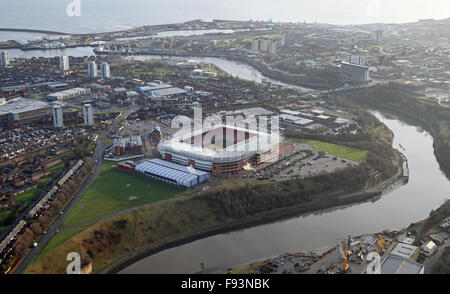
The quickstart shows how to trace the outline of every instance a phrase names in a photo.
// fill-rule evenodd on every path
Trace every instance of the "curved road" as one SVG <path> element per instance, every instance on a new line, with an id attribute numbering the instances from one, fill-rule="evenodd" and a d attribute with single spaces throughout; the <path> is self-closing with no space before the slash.
<path id="1" fill-rule="evenodd" d="M 28 255 L 26 256 L 15 270 L 14 274 L 22 274 L 28 266 L 38 254 L 42 251 L 53 236 L 59 232 L 59 229 L 64 222 L 68 214 L 80 199 L 87 189 L 95 180 L 99 175 L 101 171 L 103 159 L 103 154 L 105 149 L 108 145 L 102 144 L 102 141 L 106 139 L 110 131 L 129 115 L 137 110 L 136 108 L 131 108 L 124 113 L 120 118 L 115 120 L 102 134 L 100 134 L 97 140 L 98 144 L 96 149 L 93 153 L 92 156 L 95 161 L 95 166 L 93 172 L 85 179 L 76 193 L 63 209 L 61 214 L 56 217 L 51 225 L 47 229 L 46 234 L 42 234 L 37 243 L 38 245 L 30 251 Z"/>

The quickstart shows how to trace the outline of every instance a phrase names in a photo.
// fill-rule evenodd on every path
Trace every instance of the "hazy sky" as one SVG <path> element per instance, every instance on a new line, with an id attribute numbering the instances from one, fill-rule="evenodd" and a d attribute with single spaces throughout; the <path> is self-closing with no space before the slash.
<path id="1" fill-rule="evenodd" d="M 65 31 L 81 30 L 117 26 L 134 26 L 146 24 L 153 24 L 170 23 L 198 19 L 208 20 L 212 19 L 261 20 L 315 22 L 338 24 L 357 24 L 379 22 L 412 22 L 422 18 L 434 18 L 438 19 L 450 17 L 450 0 L 0 0 L 1 4 L 0 15 L 0 27 L 39 28 L 60 28 Z M 67 15 L 66 8 L 72 1 L 79 1 L 81 9 L 81 16 L 71 17 Z"/>
<path id="2" fill-rule="evenodd" d="M 303 20 L 310 22 L 314 21 L 341 24 L 379 22 L 405 22 L 416 21 L 421 18 L 445 18 L 450 17 L 450 0 L 278 0 L 274 1 L 254 0 L 229 0 L 227 1 L 220 1 L 225 8 L 234 8 L 235 13 L 247 18 L 252 15 L 255 15 L 254 19 L 259 18 L 266 19 L 272 17 L 273 20 L 286 20 L 290 21 Z M 245 11 L 241 8 L 246 7 Z"/>

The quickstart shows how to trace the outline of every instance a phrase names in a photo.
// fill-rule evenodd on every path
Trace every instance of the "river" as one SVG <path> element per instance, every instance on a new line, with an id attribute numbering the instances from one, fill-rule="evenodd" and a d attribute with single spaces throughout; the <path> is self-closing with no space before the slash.
<path id="1" fill-rule="evenodd" d="M 200 263 L 204 262 L 208 271 L 223 270 L 278 255 L 284 252 L 296 252 L 310 250 L 334 245 L 338 238 L 343 238 L 349 235 L 357 235 L 376 232 L 386 229 L 401 229 L 416 221 L 426 218 L 432 209 L 439 207 L 450 195 L 450 183 L 441 171 L 434 155 L 433 140 L 430 134 L 420 128 L 409 125 L 395 118 L 388 117 L 378 112 L 371 111 L 394 132 L 394 147 L 401 145 L 407 150 L 402 152 L 408 159 L 410 178 L 407 184 L 387 193 L 375 201 L 327 210 L 300 216 L 277 222 L 214 236 L 169 249 L 143 259 L 125 269 L 120 273 L 192 273 L 200 271 Z M 251 81 L 260 82 L 264 77 L 259 71 L 243 63 L 216 58 L 203 58 L 193 57 L 193 59 L 213 63 L 230 74 Z M 11 56 L 17 57 L 23 54 L 28 57 L 35 56 L 58 56 L 62 54 L 81 56 L 93 54 L 91 47 L 46 51 L 32 51 L 8 50 Z M 162 58 L 156 56 L 151 58 Z"/>
<path id="2" fill-rule="evenodd" d="M 376 200 L 299 216 L 290 219 L 233 232 L 217 235 L 163 251 L 143 259 L 124 269 L 119 273 L 164 273 L 177 274 L 194 273 L 200 271 L 200 263 L 204 263 L 209 272 L 218 272 L 275 256 L 285 252 L 293 252 L 306 251 L 335 245 L 339 238 L 377 232 L 387 229 L 400 229 L 406 227 L 411 223 L 426 218 L 432 209 L 439 207 L 450 195 L 450 183 L 441 171 L 434 155 L 433 140 L 430 134 L 420 128 L 409 125 L 396 118 L 388 117 L 376 111 L 372 111 L 378 119 L 387 125 L 394 133 L 394 147 L 401 145 L 407 150 L 401 152 L 408 158 L 410 176 L 408 184 L 386 193 Z"/>
<path id="3" fill-rule="evenodd" d="M 304 93 L 311 91 L 311 89 L 301 87 L 287 84 L 273 79 L 268 78 L 262 75 L 262 73 L 250 66 L 240 62 L 220 58 L 206 57 L 170 57 L 172 58 L 182 60 L 190 59 L 208 63 L 212 63 L 231 75 L 243 79 L 253 81 L 260 83 L 263 79 L 292 88 Z M 16 58 L 48 57 L 52 57 L 65 55 L 77 57 L 95 55 L 92 47 L 74 47 L 76 48 L 71 48 L 48 50 L 30 50 L 10 49 L 4 50 L 7 51 L 11 59 Z M 156 55 L 148 55 L 144 56 L 139 56 L 140 59 L 156 59 L 169 58 Z"/>

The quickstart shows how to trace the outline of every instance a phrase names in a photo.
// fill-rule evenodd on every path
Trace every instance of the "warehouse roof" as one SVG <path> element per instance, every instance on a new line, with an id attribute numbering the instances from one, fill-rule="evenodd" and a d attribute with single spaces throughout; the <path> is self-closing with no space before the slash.
<path id="1" fill-rule="evenodd" d="M 418 248 L 419 247 L 408 244 L 402 243 L 398 243 L 396 247 L 392 250 L 391 254 L 394 255 L 410 259 L 416 252 Z"/>
<path id="2" fill-rule="evenodd" d="M 405 258 L 393 256 L 388 256 L 383 263 L 380 269 L 380 274 L 420 274 L 424 266 L 423 265 Z"/>
<path id="3" fill-rule="evenodd" d="M 284 121 L 290 121 L 295 124 L 301 125 L 305 125 L 310 123 L 314 121 L 312 120 L 295 116 L 287 114 L 282 114 L 281 116 L 280 114 L 280 119 Z"/>
<path id="4" fill-rule="evenodd" d="M 0 104 L 0 115 L 6 114 L 9 113 L 21 113 L 34 110 L 50 107 L 50 105 L 44 101 L 28 99 L 24 98 L 19 98 L 10 101 L 3 104 Z"/>
<path id="5" fill-rule="evenodd" d="M 180 88 L 172 87 L 174 88 L 161 89 L 151 90 L 149 93 L 150 95 L 157 96 L 176 95 L 185 94 L 187 93 L 187 91 Z"/>
<path id="6" fill-rule="evenodd" d="M 151 175 L 172 181 L 182 186 L 189 187 L 193 186 L 208 179 L 210 175 L 206 172 L 200 171 L 193 168 L 180 165 L 169 162 L 159 159 L 150 159 L 152 160 L 147 160 L 140 164 L 136 166 L 135 170 L 138 172 Z"/>
<path id="7" fill-rule="evenodd" d="M 246 117 L 249 116 L 255 115 L 253 116 L 259 115 L 263 116 L 264 115 L 271 115 L 274 113 L 273 112 L 262 107 L 252 107 L 254 108 L 236 109 L 238 110 L 224 111 L 225 116 L 226 115 L 233 115 L 242 114 L 246 116 Z"/>

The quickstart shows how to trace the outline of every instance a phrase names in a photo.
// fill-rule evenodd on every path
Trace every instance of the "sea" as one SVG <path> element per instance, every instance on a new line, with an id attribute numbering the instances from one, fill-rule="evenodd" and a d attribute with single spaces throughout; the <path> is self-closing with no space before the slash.
<path id="1" fill-rule="evenodd" d="M 338 24 L 389 23 L 412 22 L 422 18 L 445 18 L 450 16 L 450 1 L 444 0 L 321 0 L 216 0 L 0 0 L 0 28 L 19 28 L 49 30 L 70 33 L 89 33 L 113 31 L 144 25 L 175 23 L 197 19 L 207 20 L 218 19 L 241 20 L 266 20 L 296 22 L 311 22 Z M 0 40 L 7 39 L 22 38 L 16 33 L 1 34 Z M 24 35 L 25 40 L 31 36 Z"/>

